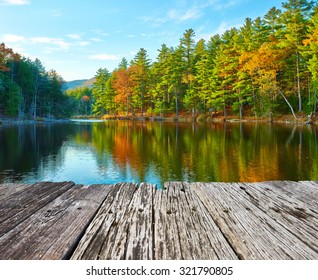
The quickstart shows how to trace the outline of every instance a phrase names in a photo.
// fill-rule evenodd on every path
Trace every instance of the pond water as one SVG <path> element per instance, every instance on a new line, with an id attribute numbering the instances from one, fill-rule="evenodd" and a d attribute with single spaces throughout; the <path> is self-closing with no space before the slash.
<path id="1" fill-rule="evenodd" d="M 0 126 L 0 183 L 11 182 L 33 183 L 39 181 L 72 181 L 83 184 L 126 182 L 148 182 L 160 186 L 167 181 L 196 181 L 251 182 L 267 180 L 318 180 L 318 132 L 315 126 L 304 126 L 240 123 L 199 124 L 185 123 L 115 121 L 98 122 L 82 122 L 49 124 Z"/>

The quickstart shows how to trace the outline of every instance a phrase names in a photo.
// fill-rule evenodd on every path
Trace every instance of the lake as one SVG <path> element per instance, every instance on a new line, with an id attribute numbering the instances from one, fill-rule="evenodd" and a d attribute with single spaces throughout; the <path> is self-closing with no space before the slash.
<path id="1" fill-rule="evenodd" d="M 0 183 L 16 182 L 31 183 L 39 181 L 72 181 L 83 184 L 126 182 L 148 182 L 161 186 L 166 181 L 196 181 L 251 182 L 267 180 L 318 180 L 318 135 L 317 128 L 313 126 L 301 126 L 270 124 L 244 123 L 194 123 L 113 121 L 97 122 L 75 121 L 71 123 L 57 123 L 0 126 Z"/>

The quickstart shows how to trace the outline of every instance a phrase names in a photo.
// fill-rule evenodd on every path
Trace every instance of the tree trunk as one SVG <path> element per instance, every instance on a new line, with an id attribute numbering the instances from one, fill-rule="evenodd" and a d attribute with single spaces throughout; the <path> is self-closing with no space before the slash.
<path id="1" fill-rule="evenodd" d="M 313 113 L 310 113 L 310 115 L 308 115 L 308 120 L 307 118 L 306 124 L 312 124 Z"/>
<path id="2" fill-rule="evenodd" d="M 296 61 L 297 77 L 297 88 L 298 94 L 299 106 L 299 110 L 297 111 L 302 112 L 302 99 L 300 83 L 300 71 L 299 67 L 300 69 L 299 62 L 299 55 L 297 50 L 296 57 Z"/>
<path id="3" fill-rule="evenodd" d="M 292 106 L 286 97 L 281 90 L 276 87 L 276 88 L 283 98 L 287 104 L 290 108 L 293 115 L 296 121 L 297 121 L 297 117 Z"/>
<path id="4" fill-rule="evenodd" d="M 317 109 L 317 92 L 315 89 L 314 96 L 314 100 L 315 98 L 314 105 L 314 115 L 316 113 Z"/>
<path id="5" fill-rule="evenodd" d="M 33 114 L 33 118 L 36 119 L 37 117 L 37 94 L 35 93 L 34 99 Z"/>
<path id="6" fill-rule="evenodd" d="M 178 120 L 178 92 L 176 92 L 176 100 L 175 98 L 176 102 L 176 120 Z"/>
<path id="7" fill-rule="evenodd" d="M 144 113 L 144 94 L 142 91 L 141 98 L 141 117 L 143 117 Z"/>

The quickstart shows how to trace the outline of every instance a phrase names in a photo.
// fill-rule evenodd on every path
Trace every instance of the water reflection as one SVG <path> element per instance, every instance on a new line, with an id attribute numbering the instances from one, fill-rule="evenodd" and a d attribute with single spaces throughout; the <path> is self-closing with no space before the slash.
<path id="1" fill-rule="evenodd" d="M 62 181 L 69 180 L 84 184 L 145 181 L 161 185 L 166 181 L 239 181 L 286 180 L 318 180 L 318 162 L 317 131 L 315 127 L 299 126 L 299 127 L 264 124 L 227 124 L 156 123 L 150 122 L 109 121 L 100 123 L 82 122 L 69 124 L 31 125 L 0 127 L 0 182 L 33 182 L 46 180 L 53 181 Z"/>

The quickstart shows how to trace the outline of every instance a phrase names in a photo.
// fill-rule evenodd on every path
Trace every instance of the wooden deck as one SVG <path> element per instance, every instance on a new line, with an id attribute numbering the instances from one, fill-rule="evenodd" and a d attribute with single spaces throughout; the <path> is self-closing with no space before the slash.
<path id="1" fill-rule="evenodd" d="M 258 183 L 165 183 L 165 190 L 161 190 L 150 184 L 132 184 L 124 183 L 113 185 L 93 185 L 89 186 L 77 185 L 71 182 L 55 183 L 46 182 L 30 185 L 18 185 L 8 184 L 0 185 L 0 260 L 15 259 L 86 259 L 90 260 L 103 259 L 167 260 L 192 259 L 220 259 L 224 260 L 247 259 L 318 259 L 318 182 L 304 182 L 274 181 Z"/>

